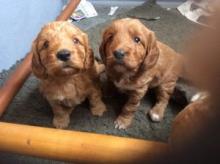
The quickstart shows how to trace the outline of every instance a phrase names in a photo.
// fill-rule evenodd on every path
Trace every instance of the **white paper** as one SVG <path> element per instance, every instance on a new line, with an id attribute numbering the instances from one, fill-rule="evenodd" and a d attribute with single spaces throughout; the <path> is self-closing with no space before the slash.
<path id="1" fill-rule="evenodd" d="M 214 9 L 214 3 L 218 2 L 215 0 L 202 0 L 198 2 L 192 0 L 188 0 L 176 8 L 180 11 L 180 13 L 190 20 L 194 22 L 199 24 L 204 25 L 206 26 L 207 25 L 203 23 L 205 22 L 201 22 L 200 23 L 199 18 L 203 16 L 208 17 L 211 15 Z"/>
<path id="2" fill-rule="evenodd" d="M 95 9 L 91 2 L 90 2 L 86 0 L 81 0 L 81 1 L 77 8 L 76 7 L 76 11 L 79 10 L 80 10 L 84 13 L 87 18 L 94 17 L 98 15 L 98 14 Z"/>
<path id="3" fill-rule="evenodd" d="M 111 16 L 114 15 L 114 14 L 118 8 L 118 6 L 113 6 L 110 8 L 110 12 L 107 14 Z"/>

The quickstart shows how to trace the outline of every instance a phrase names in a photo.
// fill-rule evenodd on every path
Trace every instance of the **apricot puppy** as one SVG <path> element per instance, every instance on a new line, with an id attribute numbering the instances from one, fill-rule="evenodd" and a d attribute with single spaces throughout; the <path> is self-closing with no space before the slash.
<path id="1" fill-rule="evenodd" d="M 104 66 L 97 63 L 94 59 L 93 52 L 88 43 L 88 36 L 78 28 L 67 22 L 59 22 L 52 22 L 43 27 L 41 31 L 38 35 L 32 46 L 33 59 L 32 60 L 32 68 L 34 75 L 40 79 L 40 90 L 51 106 L 54 114 L 53 121 L 53 125 L 57 128 L 67 128 L 70 121 L 70 115 L 75 106 L 83 102 L 88 97 L 91 107 L 91 111 L 93 115 L 100 116 L 107 110 L 101 99 L 101 91 L 97 83 L 100 73 L 104 70 Z"/>
<path id="2" fill-rule="evenodd" d="M 131 124 L 133 116 L 139 105 L 141 100 L 149 88 L 157 87 L 157 102 L 154 107 L 150 110 L 149 114 L 152 120 L 157 122 L 162 120 L 166 108 L 171 94 L 173 92 L 180 69 L 180 55 L 166 45 L 158 41 L 157 40 L 153 32 L 143 25 L 140 21 L 135 19 L 126 18 L 117 20 L 107 27 L 103 35 L 103 39 L 100 48 L 100 54 L 105 65 L 108 78 L 113 82 L 118 89 L 127 93 L 129 98 L 115 122 L 115 127 L 121 129 L 125 129 Z"/>

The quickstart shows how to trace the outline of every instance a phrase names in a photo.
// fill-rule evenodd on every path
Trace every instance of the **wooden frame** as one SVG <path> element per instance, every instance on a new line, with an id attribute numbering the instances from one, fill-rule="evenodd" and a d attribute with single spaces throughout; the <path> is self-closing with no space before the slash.
<path id="1" fill-rule="evenodd" d="M 73 131 L 61 130 L 50 128 L 46 128 L 23 125 L 12 124 L 8 123 L 0 123 L 0 150 L 10 152 L 29 155 L 59 160 L 78 162 L 99 163 L 130 163 L 144 160 L 145 162 L 153 160 L 158 158 L 162 153 L 167 152 L 168 148 L 166 144 L 142 140 L 125 138 L 121 137 L 112 136 Z"/>
<path id="2" fill-rule="evenodd" d="M 130 162 L 140 160 L 150 161 L 151 160 L 158 157 L 163 152 L 168 150 L 168 146 L 166 144 L 149 141 L 104 135 L 71 131 L 46 128 L 23 125 L 13 124 L 0 122 L 0 151 L 4 151 L 27 155 L 67 161 L 90 162 L 96 163 L 99 162 L 117 163 Z M 0 90 L 0 116 L 2 115 L 27 78 L 31 72 L 31 63 L 32 55 L 30 52 L 17 68 L 10 76 Z M 56 20 L 67 20 L 81 0 L 71 0 L 65 9 L 61 13 Z"/>

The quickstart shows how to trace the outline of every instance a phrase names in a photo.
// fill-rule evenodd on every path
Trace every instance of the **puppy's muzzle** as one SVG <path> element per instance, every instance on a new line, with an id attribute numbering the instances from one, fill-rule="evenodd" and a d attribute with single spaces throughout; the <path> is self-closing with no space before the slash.
<path id="1" fill-rule="evenodd" d="M 63 49 L 59 51 L 58 51 L 56 55 L 58 59 L 64 62 L 68 61 L 70 58 L 71 52 L 69 50 Z"/>
<path id="2" fill-rule="evenodd" d="M 118 60 L 122 60 L 124 58 L 125 54 L 125 52 L 121 49 L 117 49 L 119 50 L 115 50 L 113 53 L 114 57 Z"/>

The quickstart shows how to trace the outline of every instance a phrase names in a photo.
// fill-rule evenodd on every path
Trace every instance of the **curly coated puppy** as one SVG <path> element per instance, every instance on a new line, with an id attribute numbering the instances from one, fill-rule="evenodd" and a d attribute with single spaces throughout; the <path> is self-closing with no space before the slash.
<path id="1" fill-rule="evenodd" d="M 153 32 L 143 25 L 138 19 L 123 18 L 115 21 L 105 29 L 103 36 L 103 39 L 100 48 L 100 54 L 105 65 L 108 78 L 113 82 L 118 89 L 127 93 L 129 97 L 128 100 L 124 106 L 121 113 L 115 121 L 115 127 L 121 129 L 125 129 L 131 124 L 133 116 L 139 105 L 141 100 L 149 88 L 157 87 L 157 103 L 149 113 L 152 120 L 157 122 L 162 120 L 166 108 L 170 97 L 175 87 L 179 72 L 181 71 L 180 56 L 174 50 L 157 40 Z"/>
<path id="2" fill-rule="evenodd" d="M 53 125 L 57 128 L 66 128 L 70 121 L 70 115 L 75 106 L 83 102 L 88 97 L 91 107 L 91 111 L 93 115 L 100 116 L 107 110 L 101 99 L 101 91 L 97 83 L 100 74 L 104 69 L 104 65 L 98 64 L 94 59 L 93 52 L 88 43 L 88 36 L 78 28 L 67 22 L 59 22 L 52 22 L 43 27 L 33 44 L 32 49 L 33 56 L 32 63 L 32 68 L 34 75 L 38 77 L 41 81 L 40 86 L 40 90 L 48 101 L 52 108 L 54 114 Z"/>

